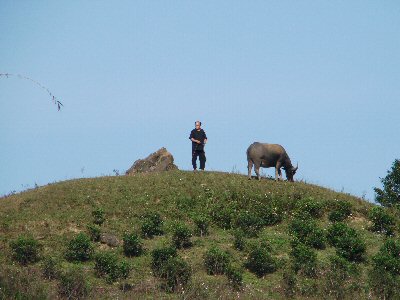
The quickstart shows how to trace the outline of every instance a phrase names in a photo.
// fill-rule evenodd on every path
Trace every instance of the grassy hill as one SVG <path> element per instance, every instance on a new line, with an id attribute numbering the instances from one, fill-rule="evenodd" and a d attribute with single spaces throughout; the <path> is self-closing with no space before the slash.
<path id="1" fill-rule="evenodd" d="M 367 218 L 374 205 L 355 197 L 317 186 L 299 182 L 292 183 L 269 180 L 248 180 L 244 175 L 212 172 L 195 173 L 182 171 L 72 180 L 49 185 L 0 199 L 0 298 L 55 298 L 81 291 L 88 284 L 87 297 L 99 299 L 115 298 L 128 299 L 285 299 L 290 296 L 300 299 L 343 298 L 359 298 L 378 297 L 380 292 L 373 288 L 379 280 L 373 276 L 374 257 L 387 239 L 386 235 L 369 229 L 375 224 Z M 104 216 L 104 222 L 98 227 L 102 233 L 113 234 L 121 243 L 116 248 L 92 240 L 94 253 L 88 260 L 81 262 L 67 259 L 66 253 L 71 241 L 81 233 L 91 236 L 87 226 L 93 226 L 95 211 Z M 175 264 L 154 266 L 154 250 L 169 247 L 173 240 L 186 242 L 188 228 L 193 234 L 188 245 L 177 249 Z M 338 240 L 343 231 L 336 238 L 333 228 L 334 212 L 341 212 L 345 206 L 352 213 L 340 223 L 351 229 L 349 245 L 342 245 L 347 241 Z M 141 255 L 129 257 L 124 254 L 123 238 L 126 233 L 137 234 L 145 250 Z M 111 253 L 108 262 L 120 266 L 125 262 L 130 266 L 130 273 L 120 276 L 99 267 L 101 260 L 99 253 Z M 39 257 L 31 261 L 19 263 L 15 252 L 24 251 L 28 239 L 37 241 Z M 149 216 L 157 214 L 161 217 L 163 234 L 149 238 L 143 237 L 143 230 L 148 229 Z M 169 276 L 183 273 L 189 280 L 185 285 L 172 287 L 173 292 L 167 291 Z M 229 268 L 222 267 L 221 274 L 212 276 L 213 260 L 228 261 Z M 209 234 L 199 234 L 198 227 L 208 225 Z M 398 218 L 388 212 L 394 222 L 398 225 Z M 204 262 L 206 252 L 208 256 L 208 271 Z M 170 271 L 161 275 L 157 269 Z M 399 227 L 393 226 L 395 236 Z M 399 280 L 394 274 L 392 280 Z M 187 282 L 179 276 L 181 282 Z"/>

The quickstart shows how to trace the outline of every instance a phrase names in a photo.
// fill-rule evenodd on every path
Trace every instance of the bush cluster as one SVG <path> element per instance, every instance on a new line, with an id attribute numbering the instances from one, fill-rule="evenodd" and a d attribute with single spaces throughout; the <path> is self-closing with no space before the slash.
<path id="1" fill-rule="evenodd" d="M 107 283 L 111 283 L 119 279 L 125 279 L 129 276 L 130 270 L 130 266 L 126 261 L 119 262 L 116 254 L 112 252 L 107 252 L 106 251 L 97 253 L 94 258 L 95 262 L 95 269 L 97 276 L 106 278 Z"/>
<path id="2" fill-rule="evenodd" d="M 394 217 L 387 212 L 385 208 L 377 206 L 375 206 L 369 211 L 369 215 L 368 216 L 370 220 L 372 223 L 371 229 L 372 231 L 385 234 L 389 236 L 394 234 L 395 221 Z"/>
<path id="3" fill-rule="evenodd" d="M 55 257 L 49 256 L 45 258 L 42 263 L 43 275 L 46 279 L 50 280 L 59 278 L 61 272 L 61 268 L 60 263 Z"/>
<path id="4" fill-rule="evenodd" d="M 325 243 L 326 239 L 324 231 L 319 227 L 314 219 L 307 218 L 303 219 L 298 217 L 293 219 L 289 226 L 289 231 L 292 236 L 298 241 L 316 249 L 325 249 Z"/>
<path id="5" fill-rule="evenodd" d="M 129 257 L 138 256 L 142 255 L 144 252 L 144 247 L 142 242 L 137 234 L 133 233 L 129 234 L 128 233 L 124 235 L 123 240 L 123 250 L 125 255 Z"/>
<path id="6" fill-rule="evenodd" d="M 152 251 L 151 255 L 152 257 L 152 261 L 151 265 L 154 275 L 162 279 L 163 281 L 165 291 L 171 292 L 182 289 L 187 285 L 190 280 L 192 272 L 190 267 L 183 259 L 179 257 L 177 253 L 176 248 L 170 247 L 164 247 L 162 248 L 158 248 Z"/>
<path id="7" fill-rule="evenodd" d="M 310 247 L 302 243 L 292 243 L 292 249 L 290 255 L 293 263 L 293 267 L 295 272 L 300 272 L 307 276 L 312 277 L 316 275 L 317 265 L 317 256 L 315 251 Z"/>
<path id="8" fill-rule="evenodd" d="M 21 235 L 15 240 L 10 242 L 10 246 L 12 250 L 12 255 L 13 259 L 20 263 L 24 265 L 37 262 L 40 258 L 39 255 L 42 247 L 37 240 L 30 236 Z"/>
<path id="9" fill-rule="evenodd" d="M 91 240 L 95 242 L 99 242 L 100 240 L 101 234 L 101 230 L 99 225 L 93 224 L 89 224 L 87 227 L 89 234 Z"/>
<path id="10" fill-rule="evenodd" d="M 261 219 L 264 226 L 269 226 L 277 224 L 281 222 L 283 218 L 283 212 L 281 207 L 274 203 L 270 203 L 272 204 L 261 205 L 263 206 L 258 207 L 258 214 Z"/>
<path id="11" fill-rule="evenodd" d="M 375 295 L 384 299 L 395 299 L 395 295 L 400 295 L 400 241 L 393 239 L 388 239 L 381 248 L 379 252 L 372 258 L 373 269 L 370 271 L 369 278 L 370 284 Z"/>
<path id="12" fill-rule="evenodd" d="M 105 213 L 103 209 L 102 208 L 98 208 L 92 211 L 93 223 L 99 226 L 100 226 L 104 223 L 105 219 Z"/>
<path id="13" fill-rule="evenodd" d="M 343 257 L 350 261 L 359 262 L 364 260 L 365 256 L 366 246 L 364 242 L 356 231 L 356 230 L 341 222 L 333 223 L 328 229 L 327 236 L 328 241 L 330 245 L 335 247 L 338 255 Z"/>
<path id="14" fill-rule="evenodd" d="M 202 214 L 198 214 L 194 216 L 193 217 L 193 221 L 196 227 L 195 232 L 195 234 L 198 236 L 205 236 L 209 234 L 209 227 L 210 221 L 208 217 L 206 215 Z"/>
<path id="15" fill-rule="evenodd" d="M 155 236 L 161 235 L 164 233 L 163 228 L 163 221 L 160 215 L 156 212 L 151 212 L 153 213 L 148 213 L 143 216 L 142 219 L 142 224 L 141 228 L 142 236 L 146 238 L 151 238 Z"/>
<path id="16" fill-rule="evenodd" d="M 263 220 L 255 213 L 247 211 L 240 211 L 235 218 L 234 223 L 235 228 L 239 229 L 247 236 L 252 237 L 256 237 L 263 226 Z"/>
<path id="17" fill-rule="evenodd" d="M 230 285 L 236 290 L 240 290 L 243 284 L 243 270 L 242 268 L 231 265 L 229 265 L 226 270 L 226 272 L 225 272 L 228 279 Z"/>
<path id="18" fill-rule="evenodd" d="M 223 229 L 230 229 L 232 228 L 233 218 L 235 214 L 235 212 L 232 208 L 223 206 L 222 207 L 216 206 L 215 205 L 212 209 L 211 214 L 213 222 L 219 227 Z"/>
<path id="19" fill-rule="evenodd" d="M 331 222 L 341 222 L 348 218 L 351 214 L 351 212 L 352 206 L 350 202 L 346 201 L 335 201 L 334 203 L 333 210 L 330 212 L 328 217 Z"/>
<path id="20" fill-rule="evenodd" d="M 234 240 L 233 244 L 235 249 L 239 251 L 243 251 L 244 250 L 246 246 L 246 242 L 244 233 L 240 230 L 235 230 L 233 234 L 234 238 Z"/>
<path id="21" fill-rule="evenodd" d="M 323 214 L 323 209 L 324 207 L 322 203 L 318 201 L 311 197 L 307 197 L 309 198 L 305 198 L 298 200 L 295 204 L 294 209 L 294 213 L 295 217 L 300 218 L 306 219 L 311 218 L 320 218 Z"/>
<path id="22" fill-rule="evenodd" d="M 89 294 L 90 290 L 90 286 L 83 271 L 80 267 L 75 266 L 63 272 L 60 276 L 60 280 L 58 286 L 58 291 L 61 296 L 68 299 L 80 299 L 84 298 Z"/>
<path id="23" fill-rule="evenodd" d="M 231 257 L 230 254 L 225 251 L 222 250 L 217 247 L 212 247 L 205 253 L 203 258 L 207 273 L 210 275 L 214 275 L 225 274 L 225 273 L 227 269 L 230 264 Z"/>
<path id="24" fill-rule="evenodd" d="M 189 227 L 184 223 L 178 222 L 179 223 L 175 223 L 172 227 L 172 242 L 174 246 L 178 249 L 191 247 L 192 245 L 191 239 L 192 235 L 192 233 Z"/>
<path id="25" fill-rule="evenodd" d="M 278 263 L 276 259 L 271 254 L 269 248 L 262 244 L 253 246 L 248 255 L 247 260 L 245 263 L 245 267 L 255 274 L 259 277 L 262 277 L 267 274 L 272 273 L 276 271 L 278 267 Z"/>
<path id="26" fill-rule="evenodd" d="M 93 246 L 91 242 L 89 237 L 85 234 L 83 233 L 79 233 L 76 237 L 70 240 L 67 246 L 65 256 L 68 261 L 77 262 L 77 261 L 81 261 L 81 262 L 89 260 L 92 256 L 94 251 Z"/>

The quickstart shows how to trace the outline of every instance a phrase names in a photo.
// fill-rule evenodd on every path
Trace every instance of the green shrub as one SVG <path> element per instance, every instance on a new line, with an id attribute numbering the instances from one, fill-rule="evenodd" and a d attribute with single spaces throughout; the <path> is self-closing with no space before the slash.
<path id="1" fill-rule="evenodd" d="M 174 224 L 172 228 L 172 240 L 173 244 L 177 249 L 190 247 L 192 244 L 191 240 L 192 233 L 191 231 L 185 223 L 179 223 L 181 222 Z"/>
<path id="2" fill-rule="evenodd" d="M 257 245 L 250 250 L 249 254 L 245 263 L 245 267 L 255 274 L 259 277 L 261 277 L 267 274 L 272 273 L 276 271 L 278 266 L 277 260 L 271 255 L 269 251 L 265 246 L 261 245 Z"/>
<path id="3" fill-rule="evenodd" d="M 80 267 L 76 267 L 71 268 L 61 274 L 60 279 L 58 286 L 58 290 L 60 295 L 65 298 L 70 299 L 81 299 L 87 297 L 90 291 L 90 287 L 88 283 L 85 275 Z"/>
<path id="4" fill-rule="evenodd" d="M 158 248 L 154 249 L 151 253 L 152 258 L 151 267 L 153 272 L 155 276 L 160 276 L 160 273 L 166 261 L 171 258 L 176 257 L 177 257 L 177 252 L 176 248 L 172 247 L 161 247 L 163 248 Z"/>
<path id="5" fill-rule="evenodd" d="M 123 238 L 123 246 L 124 254 L 129 257 L 138 256 L 142 255 L 144 252 L 144 247 L 142 242 L 137 234 L 133 233 L 129 234 L 125 234 Z"/>
<path id="6" fill-rule="evenodd" d="M 246 242 L 244 234 L 241 230 L 237 230 L 235 231 L 234 232 L 234 242 L 233 244 L 235 249 L 240 250 L 238 251 L 242 251 L 244 250 L 246 246 Z"/>
<path id="7" fill-rule="evenodd" d="M 385 208 L 377 206 L 371 209 L 368 216 L 369 216 L 370 221 L 373 223 L 371 229 L 372 231 L 385 234 L 389 236 L 394 234 L 395 221 L 394 217 L 387 212 Z"/>
<path id="8" fill-rule="evenodd" d="M 339 223 L 335 223 L 329 227 L 327 235 L 328 241 L 332 246 L 336 247 L 336 251 L 338 255 L 343 257 L 350 261 L 359 262 L 363 261 L 365 257 L 366 246 L 365 243 L 358 234 L 355 229 L 352 228 L 343 223 L 337 222 Z"/>
<path id="9" fill-rule="evenodd" d="M 86 234 L 82 233 L 79 233 L 76 237 L 69 241 L 65 255 L 66 259 L 73 262 L 82 261 L 82 262 L 91 259 L 92 256 L 94 251 L 93 246 L 89 238 Z"/>
<path id="10" fill-rule="evenodd" d="M 100 241 L 101 231 L 100 226 L 95 224 L 91 224 L 87 226 L 87 227 L 89 234 L 91 240 L 95 242 L 99 242 Z"/>
<path id="11" fill-rule="evenodd" d="M 93 223 L 100 226 L 104 223 L 105 219 L 105 213 L 103 209 L 102 208 L 98 208 L 92 211 Z"/>
<path id="12" fill-rule="evenodd" d="M 295 204 L 294 211 L 295 217 L 305 219 L 310 218 L 320 218 L 323 214 L 323 205 L 321 202 L 317 201 L 311 197 L 307 198 L 305 198 L 298 200 Z"/>
<path id="13" fill-rule="evenodd" d="M 243 269 L 241 268 L 230 265 L 229 265 L 226 270 L 226 272 L 225 272 L 228 279 L 230 285 L 236 290 L 240 290 L 243 284 Z"/>
<path id="14" fill-rule="evenodd" d="M 191 277 L 192 271 L 190 267 L 187 262 L 180 257 L 169 257 L 163 265 L 160 276 L 164 281 L 164 289 L 168 292 L 174 292 L 179 290 L 183 290 L 187 285 Z"/>
<path id="15" fill-rule="evenodd" d="M 325 249 L 325 243 L 326 239 L 324 231 L 318 227 L 317 223 L 312 219 L 307 219 L 295 218 L 289 225 L 289 231 L 292 236 L 300 241 L 300 242 L 317 249 Z"/>
<path id="16" fill-rule="evenodd" d="M 373 267 L 369 274 L 369 283 L 375 295 L 384 299 L 395 299 L 395 295 L 399 295 L 400 293 L 400 240 L 388 239 L 381 248 L 379 252 L 372 258 L 372 263 Z"/>
<path id="17" fill-rule="evenodd" d="M 226 272 L 227 268 L 229 265 L 231 257 L 228 253 L 216 247 L 212 247 L 205 253 L 203 258 L 207 273 L 210 275 L 214 275 L 223 274 Z"/>
<path id="18" fill-rule="evenodd" d="M 37 262 L 40 259 L 39 254 L 42 247 L 37 240 L 36 240 L 31 236 L 20 235 L 16 240 L 10 242 L 10 246 L 12 250 L 12 255 L 13 259 L 20 263 L 24 265 Z"/>
<path id="19" fill-rule="evenodd" d="M 193 217 L 193 221 L 196 226 L 195 233 L 198 236 L 204 236 L 209 234 L 209 227 L 210 221 L 208 217 L 202 214 L 198 214 L 200 215 L 196 215 Z"/>
<path id="20" fill-rule="evenodd" d="M 395 159 L 390 170 L 387 171 L 387 175 L 385 178 L 381 178 L 381 182 L 383 185 L 383 190 L 378 188 L 374 188 L 376 195 L 376 201 L 386 207 L 397 206 L 400 202 L 400 160 Z"/>
<path id="21" fill-rule="evenodd" d="M 234 226 L 238 229 L 239 229 L 246 235 L 250 237 L 256 237 L 261 229 L 263 225 L 263 221 L 259 216 L 254 213 L 247 211 L 240 211 L 237 215 L 234 222 Z"/>
<path id="22" fill-rule="evenodd" d="M 293 262 L 294 271 L 303 273 L 304 275 L 312 277 L 316 275 L 317 265 L 317 257 L 316 253 L 313 249 L 306 245 L 302 243 L 294 243 L 292 246 L 292 250 L 290 254 Z"/>
<path id="23" fill-rule="evenodd" d="M 219 227 L 223 229 L 231 229 L 232 227 L 233 217 L 235 214 L 234 210 L 232 208 L 223 206 L 221 207 L 215 206 L 214 208 L 213 206 L 211 213 L 213 222 Z"/>
<path id="24" fill-rule="evenodd" d="M 341 222 L 348 218 L 351 214 L 351 210 L 352 206 L 350 202 L 346 201 L 337 201 L 335 202 L 334 203 L 334 209 L 330 212 L 328 217 L 331 222 Z"/>
<path id="25" fill-rule="evenodd" d="M 325 286 L 325 293 L 335 299 L 343 299 L 351 297 L 352 294 L 355 293 L 355 288 L 359 277 L 359 273 L 354 263 L 349 263 L 345 258 L 338 256 L 330 256 L 329 261 L 328 270 L 326 274 Z"/>
<path id="26" fill-rule="evenodd" d="M 186 213 L 191 211 L 195 208 L 196 204 L 195 198 L 194 200 L 193 198 L 186 196 L 182 196 L 176 200 L 176 205 L 180 212 L 181 211 L 186 212 Z"/>
<path id="27" fill-rule="evenodd" d="M 163 221 L 160 216 L 161 215 L 156 212 L 151 212 L 153 213 L 148 213 L 143 216 L 142 219 L 142 224 L 141 228 L 142 236 L 146 238 L 151 238 L 154 236 L 162 235 L 164 233 L 163 228 Z"/>
<path id="28" fill-rule="evenodd" d="M 55 279 L 58 279 L 60 275 L 61 269 L 60 263 L 55 257 L 50 256 L 48 257 L 47 257 L 42 261 L 43 277 L 49 280 Z"/>
<path id="29" fill-rule="evenodd" d="M 269 204 L 263 205 L 257 208 L 257 210 L 258 214 L 262 221 L 262 225 L 267 226 L 269 226 L 277 224 L 281 222 L 283 218 L 283 212 L 281 207 L 274 203 Z"/>
<path id="30" fill-rule="evenodd" d="M 126 278 L 129 276 L 130 268 L 129 264 L 125 262 L 119 263 L 118 258 L 115 253 L 111 252 L 100 252 L 95 255 L 95 269 L 97 276 L 106 278 L 107 283 L 111 283 L 121 278 Z"/>

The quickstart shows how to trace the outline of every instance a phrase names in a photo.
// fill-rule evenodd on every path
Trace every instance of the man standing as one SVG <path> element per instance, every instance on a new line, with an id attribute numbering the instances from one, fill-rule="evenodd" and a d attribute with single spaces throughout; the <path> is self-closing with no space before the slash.
<path id="1" fill-rule="evenodd" d="M 201 122 L 196 120 L 195 125 L 195 129 L 192 130 L 190 134 L 189 138 L 192 142 L 192 160 L 193 170 L 196 171 L 197 169 L 196 160 L 197 162 L 197 158 L 199 155 L 200 163 L 200 170 L 204 170 L 205 166 L 206 158 L 204 150 L 204 146 L 207 142 L 207 137 L 205 132 L 201 127 Z"/>

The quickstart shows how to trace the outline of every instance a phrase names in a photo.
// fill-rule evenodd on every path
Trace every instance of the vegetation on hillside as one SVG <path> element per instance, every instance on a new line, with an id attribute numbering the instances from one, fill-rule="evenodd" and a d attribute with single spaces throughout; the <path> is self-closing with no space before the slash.
<path id="1" fill-rule="evenodd" d="M 180 171 L 74 180 L 53 184 L 0 199 L 0 299 L 18 298 L 41 299 L 60 297 L 74 299 L 86 297 L 100 299 L 104 298 L 227 299 L 237 298 L 248 299 L 300 299 L 393 298 L 400 292 L 399 218 L 395 208 L 379 207 L 352 196 L 301 182 L 276 182 L 272 180 L 250 181 L 243 175 L 212 172 L 195 173 Z M 103 234 L 115 236 L 116 246 L 112 247 L 101 242 Z"/>

